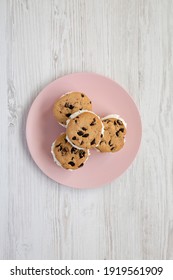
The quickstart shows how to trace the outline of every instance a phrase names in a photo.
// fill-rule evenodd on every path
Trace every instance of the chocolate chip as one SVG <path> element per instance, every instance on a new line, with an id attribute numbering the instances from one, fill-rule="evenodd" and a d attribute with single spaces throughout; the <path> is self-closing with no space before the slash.
<path id="1" fill-rule="evenodd" d="M 111 120 L 106 120 L 107 123 L 111 122 L 109 121 Z"/>
<path id="2" fill-rule="evenodd" d="M 73 135 L 72 140 L 76 140 L 77 139 L 75 135 L 74 137 Z"/>
<path id="3" fill-rule="evenodd" d="M 119 136 L 119 132 L 123 132 L 122 133 L 124 132 L 124 128 L 121 128 L 116 132 L 116 136 Z"/>
<path id="4" fill-rule="evenodd" d="M 101 134 L 101 139 L 103 136 L 103 134 Z"/>
<path id="5" fill-rule="evenodd" d="M 81 94 L 82 97 L 84 97 L 84 94 Z"/>
<path id="6" fill-rule="evenodd" d="M 69 118 L 71 115 L 70 113 L 67 113 L 66 116 L 67 117 Z"/>
<path id="7" fill-rule="evenodd" d="M 73 147 L 71 149 L 71 153 L 77 154 L 78 151 L 77 148 Z"/>
<path id="8" fill-rule="evenodd" d="M 81 136 L 85 138 L 89 136 L 89 134 L 87 133 L 85 134 L 84 134 Z"/>
<path id="9" fill-rule="evenodd" d="M 83 139 L 80 144 L 81 145 L 85 144 L 84 143 Z"/>
<path id="10" fill-rule="evenodd" d="M 73 157 L 70 159 L 73 160 L 75 158 Z"/>
<path id="11" fill-rule="evenodd" d="M 82 127 L 82 130 L 86 131 L 87 129 L 88 128 Z"/>
<path id="12" fill-rule="evenodd" d="M 67 139 L 64 139 L 64 142 L 67 143 Z"/>
<path id="13" fill-rule="evenodd" d="M 83 131 L 79 131 L 76 133 L 80 136 L 81 136 L 85 133 Z"/>
<path id="14" fill-rule="evenodd" d="M 62 144 L 59 144 L 54 147 L 58 147 Z"/>
<path id="15" fill-rule="evenodd" d="M 96 123 L 96 118 L 93 118 L 93 120 L 90 124 L 90 126 L 94 126 Z"/>
<path id="16" fill-rule="evenodd" d="M 117 125 L 116 121 L 114 121 L 114 125 Z"/>
<path id="17" fill-rule="evenodd" d="M 113 145 L 111 142 L 111 139 L 108 143 L 111 148 Z"/>
<path id="18" fill-rule="evenodd" d="M 62 156 L 66 155 L 69 151 L 70 150 L 66 147 L 62 148 L 61 152 Z"/>
<path id="19" fill-rule="evenodd" d="M 72 109 L 75 107 L 73 105 L 68 103 L 67 101 L 65 104 L 66 109 L 67 108 Z"/>
<path id="20" fill-rule="evenodd" d="M 83 108 L 78 109 L 81 110 L 83 110 Z"/>
<path id="21" fill-rule="evenodd" d="M 70 164 L 68 165 L 75 166 L 75 163 L 72 161 L 71 161 L 67 163 Z"/>
<path id="22" fill-rule="evenodd" d="M 79 168 L 83 166 L 84 164 L 85 163 L 81 163 L 78 167 Z"/>
<path id="23" fill-rule="evenodd" d="M 112 151 L 115 147 L 112 147 L 111 150 Z"/>
<path id="24" fill-rule="evenodd" d="M 77 120 L 75 118 L 75 123 L 77 123 Z"/>
<path id="25" fill-rule="evenodd" d="M 90 101 L 89 103 L 91 104 L 93 102 Z"/>
<path id="26" fill-rule="evenodd" d="M 83 158 L 85 155 L 85 151 L 81 150 L 79 152 L 79 158 Z"/>
<path id="27" fill-rule="evenodd" d="M 123 123 L 121 120 L 117 120 L 117 123 L 120 125 L 124 124 Z"/>
<path id="28" fill-rule="evenodd" d="M 97 142 L 95 142 L 95 137 L 91 142 L 90 144 L 93 145 Z"/>

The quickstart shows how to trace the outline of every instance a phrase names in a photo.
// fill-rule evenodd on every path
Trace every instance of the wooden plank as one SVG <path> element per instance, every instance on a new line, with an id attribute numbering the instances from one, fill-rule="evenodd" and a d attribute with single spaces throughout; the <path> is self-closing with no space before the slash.
<path id="1" fill-rule="evenodd" d="M 7 94 L 6 96 L 8 90 L 7 85 L 7 62 L 6 39 L 6 2 L 1 0 L 0 5 L 0 95 L 1 99 L 0 106 L 0 125 L 1 129 L 0 144 L 0 166 L 1 170 L 0 175 L 0 258 L 4 258 L 6 255 L 6 239 L 8 227 L 8 222 L 7 218 L 8 214 L 8 171 L 7 167 L 8 161 L 8 147 L 7 143 L 8 129 L 8 113 Z"/>

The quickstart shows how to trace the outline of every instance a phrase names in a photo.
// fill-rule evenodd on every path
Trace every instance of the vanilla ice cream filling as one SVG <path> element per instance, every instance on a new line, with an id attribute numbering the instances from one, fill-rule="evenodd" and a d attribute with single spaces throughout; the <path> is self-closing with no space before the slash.
<path id="1" fill-rule="evenodd" d="M 59 166 L 64 169 L 71 171 L 74 171 L 78 169 L 67 169 L 62 166 L 62 165 L 57 159 L 55 155 L 54 150 L 56 140 L 52 143 L 51 148 L 51 153 L 53 157 L 54 162 Z M 83 163 L 87 163 L 86 162 L 88 159 L 90 155 L 90 151 L 88 150 L 86 150 L 88 156 L 87 157 Z M 70 141 L 69 143 L 71 144 Z"/>
<path id="2" fill-rule="evenodd" d="M 79 93 L 87 95 L 83 92 L 82 92 L 75 90 L 77 91 L 71 91 L 67 92 L 62 95 L 61 96 L 60 98 L 69 94 L 74 93 Z"/>
<path id="3" fill-rule="evenodd" d="M 66 128 L 66 125 L 59 122 L 58 122 L 62 127 Z"/>
<path id="4" fill-rule="evenodd" d="M 60 99 L 65 96 L 74 92 L 76 91 L 70 91 L 68 92 L 67 92 L 62 95 L 61 95 Z"/>
<path id="5" fill-rule="evenodd" d="M 91 111 L 87 110 L 80 110 L 72 114 L 69 118 L 66 123 L 66 125 L 67 127 L 71 119 L 73 119 L 83 113 L 86 112 L 90 113 L 94 115 L 100 119 L 102 127 L 101 132 L 101 133 L 104 137 L 104 126 L 102 122 L 102 119 L 96 114 Z M 66 138 L 69 143 L 73 146 L 78 149 L 84 150 L 84 148 L 81 148 L 72 143 L 68 136 L 66 134 Z M 99 142 L 96 147 L 98 146 L 100 142 Z"/>
<path id="6" fill-rule="evenodd" d="M 62 167 L 61 163 L 58 161 L 55 155 L 54 150 L 56 140 L 52 143 L 51 148 L 51 153 L 53 157 L 54 161 L 58 166 Z"/>

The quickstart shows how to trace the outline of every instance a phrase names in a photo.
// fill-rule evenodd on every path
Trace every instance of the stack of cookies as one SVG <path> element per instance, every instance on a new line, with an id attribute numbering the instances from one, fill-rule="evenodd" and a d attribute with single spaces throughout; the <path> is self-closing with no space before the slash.
<path id="1" fill-rule="evenodd" d="M 116 152 L 123 148 L 125 142 L 126 128 L 126 124 L 122 118 L 115 114 L 106 116 L 102 119 L 92 111 L 92 102 L 83 92 L 69 92 L 56 101 L 53 107 L 53 113 L 58 123 L 66 128 L 66 132 L 58 136 L 56 140 L 52 143 L 51 151 L 54 160 L 57 165 L 69 170 L 74 170 L 82 167 L 89 157 L 90 154 L 89 149 L 95 148 L 101 152 Z"/>

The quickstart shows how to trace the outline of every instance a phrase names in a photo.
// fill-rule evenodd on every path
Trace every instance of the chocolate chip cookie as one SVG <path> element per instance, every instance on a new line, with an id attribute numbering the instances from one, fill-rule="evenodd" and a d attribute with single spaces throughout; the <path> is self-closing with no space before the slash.
<path id="1" fill-rule="evenodd" d="M 66 138 L 73 146 L 78 148 L 81 149 L 88 149 L 92 148 L 97 147 L 100 142 L 104 132 L 103 125 L 101 119 L 95 113 L 88 111 L 85 110 L 74 113 L 67 122 Z"/>
<path id="2" fill-rule="evenodd" d="M 72 146 L 66 139 L 66 134 L 64 133 L 57 137 L 57 138 L 53 143 L 51 148 L 51 152 L 54 160 L 56 164 L 66 169 L 74 170 L 82 167 L 88 158 L 89 156 L 89 150 L 80 150 Z"/>
<path id="3" fill-rule="evenodd" d="M 53 107 L 53 113 L 56 119 L 62 126 L 66 126 L 66 122 L 72 114 L 80 110 L 84 110 L 82 109 L 88 110 L 92 110 L 92 104 L 90 100 L 84 93 L 80 92 L 69 92 L 56 101 Z"/>
<path id="4" fill-rule="evenodd" d="M 121 118 L 117 115 L 110 115 L 108 116 L 103 118 L 102 120 L 104 127 L 104 135 L 100 143 L 97 147 L 97 149 L 101 152 L 116 152 L 123 148 L 125 141 L 124 136 L 125 138 L 126 132 L 126 124 L 122 118 Z"/>

